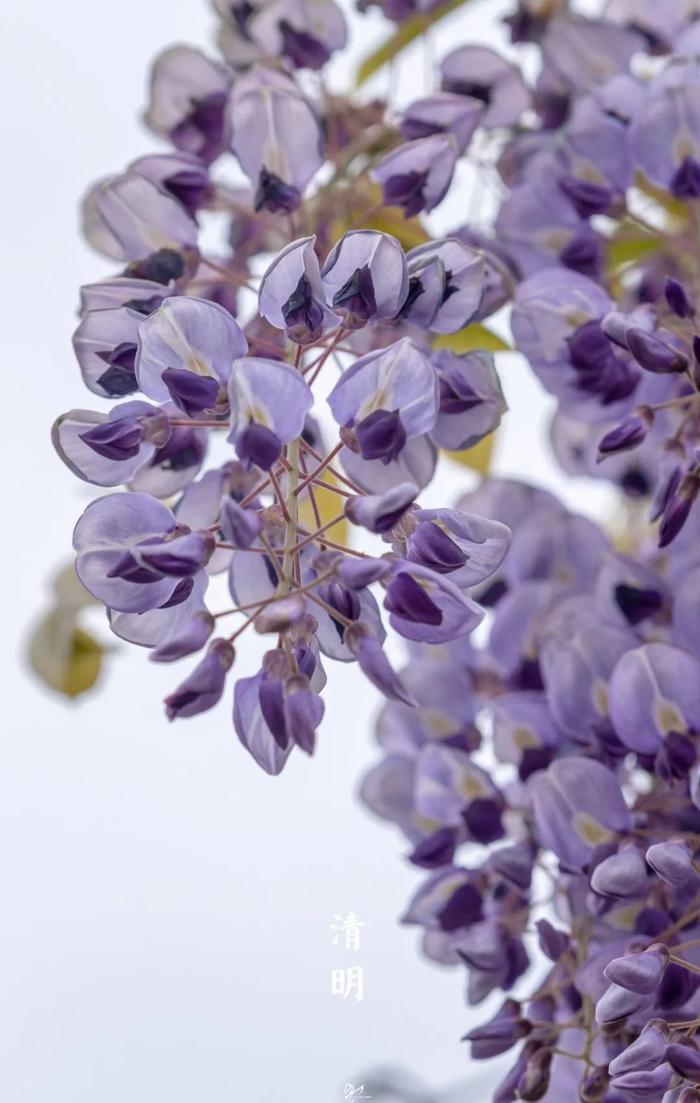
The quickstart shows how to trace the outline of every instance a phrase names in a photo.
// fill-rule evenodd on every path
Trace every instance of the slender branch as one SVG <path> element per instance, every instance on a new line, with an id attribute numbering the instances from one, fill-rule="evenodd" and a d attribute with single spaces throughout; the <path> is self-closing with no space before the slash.
<path id="1" fill-rule="evenodd" d="M 342 441 L 339 441 L 323 460 L 297 485 L 292 494 L 297 496 L 329 466 L 333 459 L 339 452 L 343 446 Z"/>

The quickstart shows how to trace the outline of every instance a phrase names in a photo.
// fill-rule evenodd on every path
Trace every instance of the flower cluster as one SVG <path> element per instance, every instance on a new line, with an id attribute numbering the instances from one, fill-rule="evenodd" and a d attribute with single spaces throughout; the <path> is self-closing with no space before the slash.
<path id="1" fill-rule="evenodd" d="M 412 248 L 387 231 L 368 227 L 352 203 L 335 241 L 336 205 L 361 179 L 369 185 L 365 129 L 369 109 L 325 94 L 313 100 L 294 69 L 319 69 L 346 40 L 343 15 L 331 0 L 317 5 L 290 2 L 222 12 L 223 63 L 182 45 L 165 51 L 154 63 L 147 121 L 172 149 L 146 156 L 90 188 L 83 205 L 84 232 L 94 247 L 123 266 L 117 275 L 81 289 L 81 318 L 73 343 L 86 387 L 111 404 L 107 410 L 73 409 L 57 419 L 52 435 L 57 452 L 76 476 L 102 488 L 119 488 L 90 503 L 75 527 L 76 571 L 86 590 L 106 606 L 111 630 L 122 639 L 148 648 L 156 663 L 200 656 L 164 703 L 168 719 L 194 716 L 218 704 L 232 670 L 232 723 L 244 747 L 267 773 L 278 774 L 295 747 L 312 754 L 324 710 L 325 661 L 355 662 L 388 699 L 414 703 L 385 653 L 386 623 L 404 639 L 436 643 L 467 636 L 483 617 L 469 592 L 497 570 L 509 544 L 507 526 L 451 509 L 423 510 L 416 499 L 433 477 L 439 449 L 465 450 L 495 429 L 505 406 L 491 354 L 432 349 L 434 337 L 453 334 L 496 308 L 503 297 L 500 271 L 483 250 L 456 236 L 434 239 L 416 225 Z M 437 183 L 431 136 L 404 145 L 379 114 L 369 138 L 383 149 L 371 166 L 387 192 L 405 195 L 409 214 L 434 205 L 447 186 L 458 154 L 451 137 Z M 236 648 L 249 628 L 270 640 L 257 672 L 236 677 Z M 228 245 L 214 257 L 203 243 L 212 220 L 225 217 Z M 217 179 L 216 168 L 234 157 L 251 187 L 236 188 Z M 374 535 L 376 554 L 353 547 L 352 527 Z M 329 164 L 332 182 L 320 187 L 313 179 Z M 360 137 L 358 166 L 348 148 Z M 464 149 L 469 136 L 455 116 Z M 228 596 L 216 580 L 225 574 Z M 413 164 L 425 165 L 420 181 Z"/>
<path id="2" fill-rule="evenodd" d="M 469 1003 L 506 996 L 468 1036 L 475 1060 L 519 1049 L 493 1102 L 696 1103 L 700 1098 L 700 546 L 700 181 L 700 8 L 691 0 L 608 0 L 594 18 L 564 0 L 519 0 L 506 23 L 525 66 L 467 39 L 440 58 L 433 91 L 405 107 L 328 92 L 322 70 L 348 38 L 343 13 L 332 0 L 221 3 L 218 61 L 184 45 L 166 50 L 154 63 L 146 122 L 171 146 L 94 185 L 84 201 L 84 231 L 94 247 L 120 265 L 119 275 L 83 288 L 75 350 L 85 383 L 110 409 L 71 410 L 54 425 L 55 448 L 76 476 L 112 492 L 90 504 L 74 529 L 78 577 L 107 608 L 112 631 L 166 663 L 199 653 L 197 664 L 164 702 L 169 719 L 196 715 L 219 703 L 232 670 L 233 724 L 242 744 L 267 773 L 278 774 L 295 746 L 311 754 L 322 718 L 326 660 L 355 661 L 386 699 L 377 728 L 383 757 L 363 781 L 363 801 L 407 836 L 412 864 L 427 872 L 403 919 L 422 929 L 425 954 L 441 963 L 466 965 Z M 620 505 L 610 530 L 574 513 L 543 488 L 489 477 L 451 507 L 425 509 L 417 499 L 434 479 L 439 451 L 464 452 L 494 433 L 506 408 L 491 353 L 462 340 L 508 303 L 514 344 L 553 399 L 552 448 L 567 474 L 608 480 Z M 462 187 L 458 164 L 477 145 L 499 201 L 492 223 L 432 235 L 430 212 Z M 378 5 L 402 27 L 387 54 L 460 5 L 391 0 Z M 236 650 L 249 628 L 272 643 L 255 674 L 238 677 Z M 397 672 L 385 652 L 387 625 L 408 643 L 409 663 Z M 241 182 L 234 186 L 219 173 L 235 157 Z M 210 230 L 224 223 L 224 244 L 212 254 Z M 350 534 L 362 530 L 376 547 L 362 551 Z M 469 30 L 468 7 L 454 25 Z"/>
<path id="3" fill-rule="evenodd" d="M 473 594 L 489 614 L 478 636 L 438 644 L 414 643 L 401 679 L 418 705 L 385 704 L 376 730 L 383 757 L 364 779 L 362 796 L 370 810 L 399 827 L 410 845 L 409 861 L 426 873 L 402 920 L 421 929 L 424 953 L 437 962 L 466 966 L 467 1001 L 493 1000 L 485 1021 L 466 1036 L 476 1061 L 515 1051 L 513 1065 L 493 1097 L 495 1103 L 536 1100 L 590 1103 L 694 1103 L 700 1096 L 700 509 L 693 505 L 700 490 L 700 205 L 700 9 L 692 4 L 611 0 L 598 19 L 584 18 L 565 4 L 523 3 L 510 21 L 513 40 L 537 49 L 540 71 L 529 88 L 505 61 L 487 102 L 508 129 L 492 162 L 504 191 L 492 226 L 479 229 L 481 248 L 498 253 L 514 284 L 511 324 L 514 343 L 556 404 L 550 437 L 558 460 L 569 475 L 605 479 L 618 491 L 619 510 L 609 530 L 571 511 L 548 492 L 516 480 L 491 478 L 461 498 L 457 509 L 501 521 L 513 535 L 501 565 Z M 463 47 L 441 63 L 443 90 L 474 96 L 475 66 L 458 67 L 460 54 L 478 58 L 476 47 Z"/>

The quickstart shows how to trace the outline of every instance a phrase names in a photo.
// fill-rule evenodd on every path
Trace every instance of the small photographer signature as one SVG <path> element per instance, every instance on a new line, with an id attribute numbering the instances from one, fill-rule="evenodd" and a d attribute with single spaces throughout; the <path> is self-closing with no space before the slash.
<path id="1" fill-rule="evenodd" d="M 344 1089 L 344 1100 L 348 1103 L 356 1103 L 361 1100 L 369 1100 L 372 1098 L 369 1094 L 365 1094 L 364 1085 L 356 1086 L 350 1083 L 346 1083 Z"/>

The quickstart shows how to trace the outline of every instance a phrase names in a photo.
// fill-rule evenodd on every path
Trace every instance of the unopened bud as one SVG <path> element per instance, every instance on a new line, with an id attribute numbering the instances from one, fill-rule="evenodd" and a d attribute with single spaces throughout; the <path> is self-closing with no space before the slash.
<path id="1" fill-rule="evenodd" d="M 543 1098 L 547 1091 L 549 1086 L 552 1055 L 551 1050 L 543 1048 L 536 1051 L 529 1059 L 517 1087 L 518 1097 L 526 1103 L 535 1103 Z"/>
<path id="2" fill-rule="evenodd" d="M 254 629 L 260 634 L 266 634 L 284 631 L 293 625 L 305 611 L 305 603 L 302 595 L 293 595 L 271 603 L 256 616 L 254 622 Z"/>
<path id="3" fill-rule="evenodd" d="M 584 1080 L 579 1089 L 579 1097 L 580 1103 L 600 1103 L 606 1096 L 610 1079 L 607 1070 L 603 1068 L 598 1068 Z"/>

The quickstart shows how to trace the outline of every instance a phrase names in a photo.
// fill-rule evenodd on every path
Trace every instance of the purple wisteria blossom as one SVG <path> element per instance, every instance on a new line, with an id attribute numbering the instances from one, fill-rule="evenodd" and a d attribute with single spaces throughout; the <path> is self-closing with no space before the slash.
<path id="1" fill-rule="evenodd" d="M 387 205 L 401 207 L 406 217 L 433 210 L 444 198 L 451 184 L 459 153 L 458 143 L 452 134 L 437 134 L 409 142 L 394 149 L 377 164 L 372 173 L 374 180 L 382 186 L 384 201 Z"/>
<path id="2" fill-rule="evenodd" d="M 230 114 L 233 136 L 232 148 L 255 191 L 254 210 L 285 211 L 290 212 L 298 207 L 305 189 L 323 162 L 321 133 L 318 120 L 312 106 L 290 78 L 272 69 L 256 68 L 235 83 L 230 104 Z"/>
<path id="3" fill-rule="evenodd" d="M 698 225 L 700 193 L 700 36 L 697 3 L 609 0 L 592 11 L 575 0 L 513 0 L 505 20 L 513 44 L 506 57 L 472 39 L 470 7 L 423 0 L 381 0 L 372 18 L 401 24 L 387 46 L 368 58 L 350 95 L 327 67 L 346 48 L 352 25 L 334 0 L 215 1 L 218 55 L 183 44 L 167 48 L 154 62 L 145 121 L 164 143 L 89 187 L 82 206 L 84 235 L 115 271 L 82 289 L 73 349 L 92 402 L 57 417 L 51 438 L 61 460 L 81 481 L 110 491 L 88 504 L 75 528 L 76 572 L 120 640 L 145 648 L 154 663 L 188 662 L 164 697 L 167 719 L 191 718 L 221 706 L 245 751 L 242 768 L 295 772 L 333 732 L 334 700 L 323 695 L 334 661 L 353 665 L 382 701 L 376 727 L 379 756 L 360 787 L 367 808 L 398 829 L 418 882 L 403 916 L 429 959 L 464 971 L 466 1003 L 488 1007 L 466 1036 L 473 1061 L 509 1055 L 493 1103 L 696 1103 L 700 1096 L 700 373 Z M 399 107 L 380 78 L 366 95 L 362 82 L 443 17 L 450 48 Z M 544 387 L 552 458 L 567 478 L 561 496 L 524 482 L 540 421 L 522 387 L 529 370 Z M 446 468 L 463 483 L 454 498 L 439 491 Z M 500 447 L 507 418 L 525 428 Z"/>

